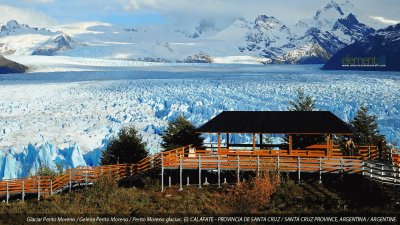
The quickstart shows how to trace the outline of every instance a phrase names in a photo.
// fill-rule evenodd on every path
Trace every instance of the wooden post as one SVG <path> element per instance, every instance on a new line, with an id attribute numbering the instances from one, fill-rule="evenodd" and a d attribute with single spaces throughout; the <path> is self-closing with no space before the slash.
<path id="1" fill-rule="evenodd" d="M 322 157 L 319 157 L 319 183 L 322 184 Z"/>
<path id="2" fill-rule="evenodd" d="M 373 176 L 372 171 L 373 173 L 373 167 L 372 169 L 373 165 L 371 162 L 370 167 L 370 178 L 371 180 Z"/>
<path id="3" fill-rule="evenodd" d="M 400 168 L 399 166 L 397 175 L 400 180 Z M 397 178 L 395 185 L 397 185 L 398 181 L 398 180 Z M 397 193 L 397 192 L 396 191 L 396 193 Z"/>
<path id="4" fill-rule="evenodd" d="M 329 159 L 331 155 L 330 148 L 330 135 L 328 135 L 327 139 L 327 143 L 326 156 L 328 156 Z"/>
<path id="5" fill-rule="evenodd" d="M 226 135 L 227 148 L 229 149 L 230 145 L 229 147 L 230 143 L 230 136 L 228 132 Z"/>
<path id="6" fill-rule="evenodd" d="M 182 191 L 183 190 L 183 186 L 182 173 L 182 155 L 180 155 L 180 167 L 179 165 L 180 172 L 179 170 L 180 174 L 180 186 L 179 191 Z"/>
<path id="7" fill-rule="evenodd" d="M 289 155 L 293 154 L 292 153 L 292 136 L 293 135 L 289 134 L 289 147 L 288 152 L 289 150 Z"/>
<path id="8" fill-rule="evenodd" d="M 40 175 L 38 178 L 38 185 L 37 198 L 39 202 L 40 200 Z"/>
<path id="9" fill-rule="evenodd" d="M 187 176 L 187 182 L 186 186 L 190 186 L 190 183 L 189 176 Z"/>
<path id="10" fill-rule="evenodd" d="M 218 153 L 220 153 L 221 149 L 221 137 L 220 133 L 218 133 L 217 137 L 218 141 L 217 139 L 218 143 Z"/>
<path id="11" fill-rule="evenodd" d="M 260 175 L 260 157 L 261 156 L 257 155 L 257 177 L 261 176 Z"/>
<path id="12" fill-rule="evenodd" d="M 371 159 L 371 150 L 369 145 L 368 148 L 368 159 Z"/>
<path id="13" fill-rule="evenodd" d="M 86 167 L 85 174 L 85 187 L 87 187 L 88 183 L 88 171 Z M 119 181 L 119 176 L 118 178 Z M 119 175 L 119 173 L 117 174 Z"/>
<path id="14" fill-rule="evenodd" d="M 237 183 L 240 183 L 240 155 L 237 155 Z"/>
<path id="15" fill-rule="evenodd" d="M 253 153 L 256 149 L 256 136 L 254 132 L 253 135 Z"/>
<path id="16" fill-rule="evenodd" d="M 172 182 L 171 175 L 169 175 L 168 186 L 169 187 L 173 186 L 172 185 Z"/>
<path id="17" fill-rule="evenodd" d="M 164 158 L 162 152 L 161 155 L 161 192 L 164 192 Z"/>
<path id="18" fill-rule="evenodd" d="M 362 162 L 362 176 L 366 175 L 365 174 L 364 170 L 365 170 L 364 166 L 364 162 Z"/>
<path id="19" fill-rule="evenodd" d="M 199 155 L 198 159 L 198 163 L 199 177 L 199 184 L 198 182 L 199 187 L 197 188 L 201 189 L 202 188 L 201 185 L 201 155 Z"/>
<path id="20" fill-rule="evenodd" d="M 340 163 L 341 169 L 340 171 L 341 177 L 343 180 L 344 168 L 344 161 L 342 157 Z"/>
<path id="21" fill-rule="evenodd" d="M 301 161 L 300 163 L 301 160 L 299 155 L 298 157 L 298 183 L 302 182 L 301 181 Z"/>
<path id="22" fill-rule="evenodd" d="M 22 183 L 22 194 L 21 199 L 22 197 L 22 202 L 24 202 L 25 196 L 25 180 L 23 180 Z"/>
<path id="23" fill-rule="evenodd" d="M 71 168 L 69 171 L 69 192 L 71 192 L 72 188 L 72 179 Z"/>
<path id="24" fill-rule="evenodd" d="M 50 179 L 50 195 L 53 195 L 53 188 L 52 179 Z"/>
<path id="25" fill-rule="evenodd" d="M 258 148 L 262 149 L 263 145 L 262 147 L 263 143 L 263 137 L 262 139 L 263 135 L 261 132 L 259 135 L 259 137 L 260 141 L 259 139 L 260 147 Z"/>
<path id="26" fill-rule="evenodd" d="M 280 157 L 278 154 L 277 159 L 277 169 L 280 170 Z"/>
<path id="27" fill-rule="evenodd" d="M 9 202 L 9 196 L 10 198 L 9 191 L 9 182 L 7 182 L 6 185 L 6 203 L 8 206 Z"/>
<path id="28" fill-rule="evenodd" d="M 218 188 L 221 188 L 221 182 L 220 177 L 221 173 L 220 168 L 220 155 L 218 155 L 218 157 L 217 161 L 218 159 L 217 163 L 218 177 Z"/>

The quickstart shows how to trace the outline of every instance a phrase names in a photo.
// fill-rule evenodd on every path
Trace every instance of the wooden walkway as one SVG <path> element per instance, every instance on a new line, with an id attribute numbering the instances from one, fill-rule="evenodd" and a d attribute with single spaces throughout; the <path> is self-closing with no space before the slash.
<path id="1" fill-rule="evenodd" d="M 118 181 L 125 177 L 139 178 L 151 170 L 161 170 L 161 179 L 164 181 L 165 170 L 179 170 L 180 178 L 180 189 L 183 184 L 182 170 L 199 170 L 199 187 L 204 180 L 201 172 L 206 170 L 216 173 L 218 177 L 218 185 L 221 185 L 221 171 L 236 171 L 238 178 L 242 171 L 251 171 L 258 172 L 264 170 L 274 170 L 297 173 L 299 181 L 302 173 L 317 173 L 321 179 L 322 173 L 355 174 L 361 174 L 370 179 L 391 185 L 400 185 L 400 165 L 395 164 L 400 157 L 396 153 L 392 155 L 394 165 L 385 164 L 377 162 L 377 149 L 371 146 L 361 147 L 359 156 L 340 156 L 334 150 L 332 156 L 327 157 L 317 152 L 306 152 L 302 150 L 294 151 L 289 155 L 284 151 L 273 150 L 245 151 L 229 150 L 222 153 L 208 150 L 197 150 L 188 146 L 154 154 L 142 160 L 136 164 L 122 164 L 93 167 L 80 167 L 73 169 L 69 169 L 63 174 L 55 177 L 33 176 L 25 178 L 4 180 L 0 181 L 0 197 L 4 198 L 7 204 L 12 196 L 24 200 L 26 195 L 36 195 L 38 200 L 44 195 L 51 195 L 65 191 L 77 186 L 86 186 L 91 185 L 108 175 Z M 164 188 L 164 182 L 162 183 L 162 192 Z"/>

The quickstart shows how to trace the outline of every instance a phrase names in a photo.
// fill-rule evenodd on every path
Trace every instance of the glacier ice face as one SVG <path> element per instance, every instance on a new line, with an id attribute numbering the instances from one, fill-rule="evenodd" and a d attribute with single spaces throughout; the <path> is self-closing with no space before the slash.
<path id="1" fill-rule="evenodd" d="M 80 166 L 87 166 L 86 161 L 93 165 L 98 165 L 98 160 L 100 157 L 96 155 L 96 159 L 90 159 L 90 157 L 95 151 L 89 153 L 87 161 L 84 156 L 78 145 L 74 145 L 65 149 L 58 149 L 53 145 L 47 142 L 43 143 L 43 144 L 36 146 L 32 144 L 28 144 L 22 151 L 18 152 L 11 148 L 7 151 L 0 151 L 0 177 L 3 179 L 7 179 L 19 177 L 24 177 L 36 174 L 37 170 L 42 166 L 46 166 L 54 170 L 59 169 L 56 167 L 60 166 L 64 169 L 73 168 Z"/>
<path id="2" fill-rule="evenodd" d="M 46 165 L 54 169 L 58 163 L 65 168 L 89 165 L 98 165 L 102 150 L 106 147 L 110 138 L 117 134 L 121 127 L 134 125 L 147 143 L 150 151 L 155 152 L 160 149 L 160 135 L 170 121 L 182 113 L 197 126 L 201 125 L 223 110 L 286 110 L 290 99 L 294 97 L 297 89 L 302 88 L 306 93 L 315 97 L 318 109 L 331 111 L 346 121 L 353 118 L 359 106 L 364 104 L 370 107 L 370 112 L 377 116 L 380 129 L 392 143 L 400 139 L 400 94 L 397 90 L 400 85 L 400 74 L 390 72 L 380 73 L 372 72 L 320 71 L 317 66 L 288 66 L 198 65 L 200 66 L 139 67 L 134 69 L 84 72 L 48 73 L 34 73 L 29 76 L 21 75 L 0 75 L 0 179 L 26 176 L 35 173 L 40 165 Z M 240 135 L 231 137 L 234 142 L 249 141 L 249 137 Z M 215 136 L 208 136 L 206 141 L 215 141 Z"/>

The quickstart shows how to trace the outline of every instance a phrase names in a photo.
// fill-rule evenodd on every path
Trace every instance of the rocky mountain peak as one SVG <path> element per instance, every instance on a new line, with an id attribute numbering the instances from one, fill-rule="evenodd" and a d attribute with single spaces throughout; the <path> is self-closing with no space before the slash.
<path id="1" fill-rule="evenodd" d="M 255 28 L 259 28 L 270 29 L 280 28 L 282 25 L 282 24 L 279 20 L 272 16 L 271 17 L 264 15 L 259 15 L 255 20 L 254 24 Z"/>

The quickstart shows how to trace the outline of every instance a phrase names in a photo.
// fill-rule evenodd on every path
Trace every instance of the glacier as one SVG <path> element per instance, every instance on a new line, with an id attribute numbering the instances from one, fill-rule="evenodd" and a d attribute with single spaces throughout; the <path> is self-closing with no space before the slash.
<path id="1" fill-rule="evenodd" d="M 360 105 L 368 105 L 371 113 L 377 116 L 379 128 L 392 144 L 398 143 L 400 136 L 400 73 L 394 72 L 320 71 L 320 65 L 238 65 L 232 64 L 194 65 L 170 64 L 166 65 L 158 64 L 112 67 L 92 67 L 93 71 L 36 72 L 25 75 L 21 74 L 0 75 L 0 179 L 22 177 L 34 174 L 42 164 L 54 169 L 60 164 L 64 169 L 80 166 L 98 166 L 101 154 L 112 137 L 117 134 L 122 127 L 134 125 L 147 143 L 150 152 L 156 152 L 160 150 L 161 135 L 167 124 L 177 116 L 183 114 L 198 127 L 223 110 L 286 110 L 299 88 L 316 99 L 318 109 L 331 111 L 347 122 L 353 117 Z M 249 141 L 248 137 L 237 135 L 232 137 L 234 142 Z M 206 136 L 206 142 L 215 142 L 215 136 Z"/>

